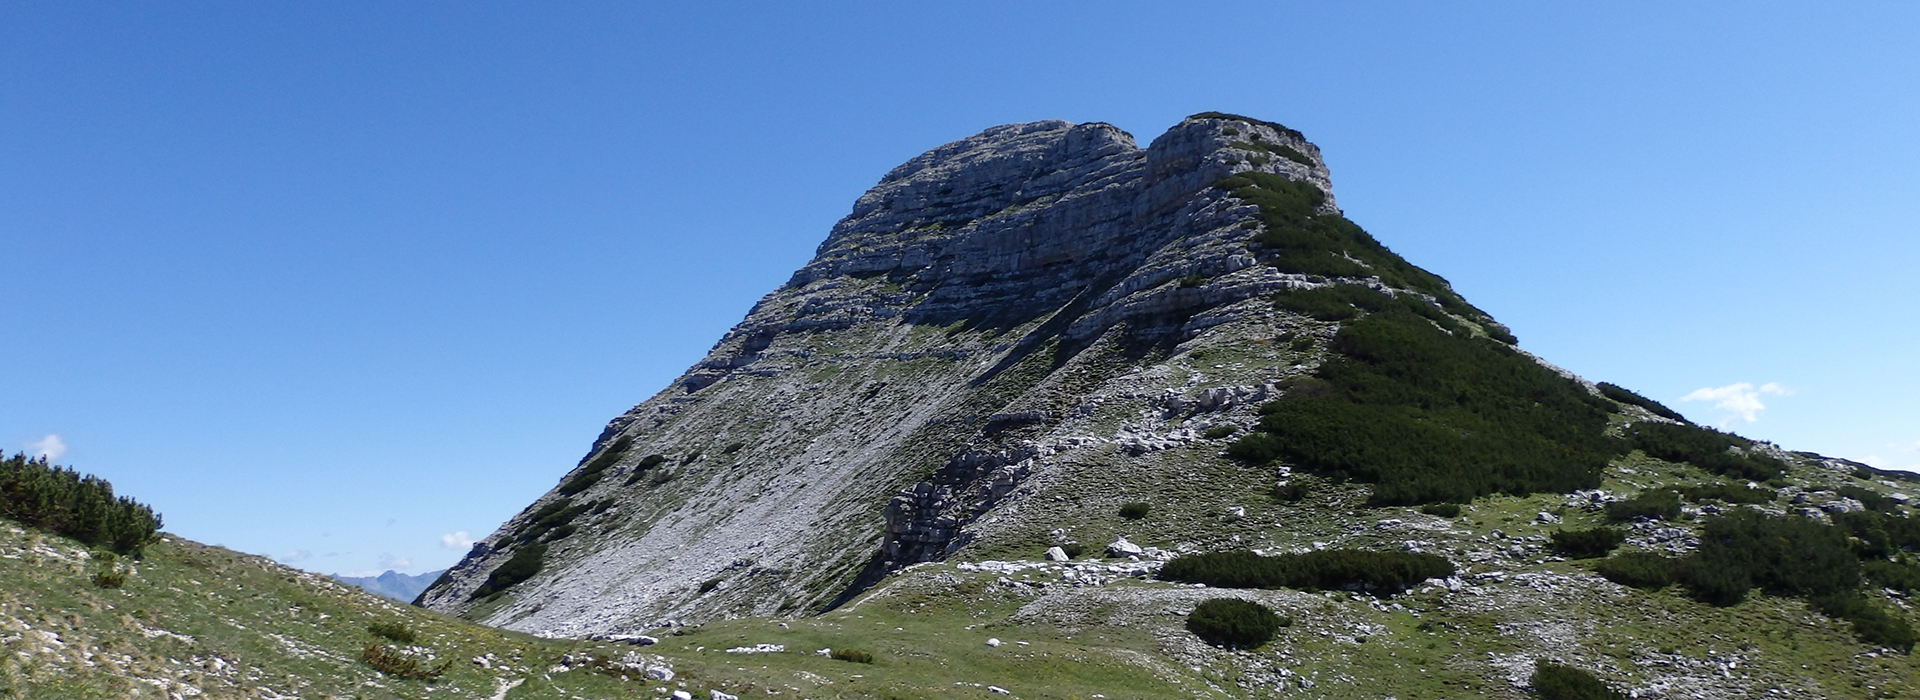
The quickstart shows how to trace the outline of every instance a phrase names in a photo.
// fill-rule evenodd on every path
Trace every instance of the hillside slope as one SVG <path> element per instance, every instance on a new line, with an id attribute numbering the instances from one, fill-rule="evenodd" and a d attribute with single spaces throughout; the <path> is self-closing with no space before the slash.
<path id="1" fill-rule="evenodd" d="M 1314 146 L 1286 127 L 1223 115 L 1199 115 L 1141 148 L 1111 125 L 1044 122 L 997 127 L 917 157 L 886 175 L 831 232 L 815 259 L 760 303 L 675 385 L 611 422 L 581 464 L 551 491 L 482 542 L 421 599 L 429 607 L 516 629 L 578 634 L 635 629 L 663 621 L 821 610 L 894 568 L 1057 527 L 1019 515 L 1022 500 L 1060 497 L 1051 484 L 1085 470 L 1153 461 L 1152 454 L 1193 442 L 1213 422 L 1249 421 L 1251 407 L 1276 393 L 1275 383 L 1314 369 L 1330 326 L 1271 308 L 1268 295 L 1344 272 L 1444 302 L 1461 322 L 1505 333 L 1446 286 L 1365 236 L 1347 248 L 1312 251 L 1311 269 L 1292 271 L 1267 264 L 1262 208 L 1218 185 L 1228 176 L 1255 174 L 1306 189 L 1281 193 L 1303 203 L 1301 215 L 1338 218 L 1327 173 Z M 492 575 L 517 554 L 512 576 Z M 1185 420 L 1186 405 L 1210 411 Z"/>

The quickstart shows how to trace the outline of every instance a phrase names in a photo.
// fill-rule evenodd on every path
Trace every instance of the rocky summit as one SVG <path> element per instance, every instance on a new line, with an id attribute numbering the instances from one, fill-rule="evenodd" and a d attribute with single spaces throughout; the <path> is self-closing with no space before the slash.
<path id="1" fill-rule="evenodd" d="M 826 607 L 887 571 L 982 545 L 1073 526 L 1076 508 L 1058 504 L 1061 485 L 1083 479 L 1120 479 L 1160 452 L 1194 445 L 1209 426 L 1252 422 L 1251 408 L 1274 393 L 1273 383 L 1314 366 L 1312 353 L 1275 349 L 1271 361 L 1189 367 L 1194 349 L 1271 338 L 1298 324 L 1264 300 L 1276 290 L 1316 283 L 1265 264 L 1251 235 L 1258 209 L 1214 185 L 1249 170 L 1308 184 L 1321 194 L 1320 212 L 1336 212 L 1329 176 L 1316 147 L 1290 128 L 1236 117 L 1203 115 L 1184 121 L 1144 148 L 1111 124 L 1046 121 L 997 127 L 924 153 L 886 174 L 831 231 L 813 259 L 767 297 L 673 386 L 610 422 L 576 472 L 487 539 L 421 599 L 424 605 L 512 628 L 581 636 L 729 615 L 794 613 Z M 525 544 L 545 544 L 540 571 L 500 599 L 483 602 L 472 595 Z M 1115 485 L 1075 495 L 1085 508 L 1117 491 Z M 1169 418 L 1196 406 L 1206 413 L 1183 422 Z M 557 516 L 566 524 L 546 530 L 539 521 Z"/>
<path id="2" fill-rule="evenodd" d="M 830 658 L 865 665 L 834 692 L 847 697 L 1033 693 L 1035 697 L 1379 697 L 1384 687 L 1406 697 L 1645 697 L 1888 696 L 1914 679 L 1911 594 L 1920 590 L 1914 478 L 1707 429 L 1623 387 L 1581 379 L 1522 350 L 1511 331 L 1344 217 L 1319 149 L 1284 125 L 1206 112 L 1183 120 L 1144 148 L 1111 124 L 1049 121 L 995 127 L 908 160 L 857 200 L 806 263 L 667 389 L 609 422 L 578 465 L 422 593 L 416 604 L 490 625 L 550 637 L 647 641 L 682 654 L 759 653 L 762 672 L 718 661 L 772 693 L 837 684 L 786 645 L 861 644 Z"/>

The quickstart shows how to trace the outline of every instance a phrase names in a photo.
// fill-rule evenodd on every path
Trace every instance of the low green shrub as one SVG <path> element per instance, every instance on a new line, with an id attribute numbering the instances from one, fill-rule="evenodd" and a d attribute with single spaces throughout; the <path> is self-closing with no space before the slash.
<path id="1" fill-rule="evenodd" d="M 1901 552 L 1920 552 L 1920 519 L 1872 511 L 1856 511 L 1832 516 L 1834 523 L 1848 534 L 1859 539 L 1855 544 L 1856 550 L 1863 559 L 1882 559 Z"/>
<path id="2" fill-rule="evenodd" d="M 101 552 L 94 555 L 97 566 L 96 570 L 90 577 L 91 582 L 98 588 L 107 589 L 119 589 L 125 585 L 129 572 L 123 567 L 114 553 L 110 552 Z"/>
<path id="3" fill-rule="evenodd" d="M 1270 641 L 1279 629 L 1290 624 L 1290 620 L 1283 618 L 1262 604 L 1235 598 L 1215 598 L 1200 602 L 1186 620 L 1186 628 L 1202 640 L 1218 646 L 1246 649 L 1256 648 Z"/>
<path id="4" fill-rule="evenodd" d="M 162 518 L 149 507 L 127 497 L 116 497 L 110 482 L 91 475 L 83 476 L 72 469 L 51 465 L 45 457 L 29 458 L 22 453 L 0 460 L 0 516 L 69 537 L 88 545 L 104 547 L 123 554 L 133 553 L 158 539 Z"/>
<path id="5" fill-rule="evenodd" d="M 1600 562 L 1595 570 L 1607 579 L 1636 588 L 1655 589 L 1677 582 L 1686 585 L 1688 596 L 1719 607 L 1739 604 L 1754 587 L 1774 596 L 1801 597 L 1828 616 L 1849 621 L 1857 637 L 1866 642 L 1907 651 L 1915 644 L 1915 633 L 1905 621 L 1868 602 L 1859 591 L 1862 575 L 1879 585 L 1883 579 L 1910 586 L 1920 582 L 1920 573 L 1903 564 L 1880 560 L 1861 562 L 1847 545 L 1846 530 L 1803 518 L 1770 517 L 1750 510 L 1710 519 L 1703 524 L 1700 547 L 1683 560 L 1642 553 L 1623 554 Z"/>
<path id="6" fill-rule="evenodd" d="M 368 625 L 368 630 L 370 634 L 404 645 L 412 645 L 417 639 L 415 634 L 404 622 L 396 621 L 377 621 Z"/>
<path id="7" fill-rule="evenodd" d="M 531 542 L 558 539 L 572 532 L 571 522 L 587 511 L 589 506 L 582 504 L 574 504 L 570 499 L 563 497 L 548 502 L 527 518 L 527 523 L 517 537 L 518 542 Z"/>
<path id="8" fill-rule="evenodd" d="M 1736 452 L 1735 448 L 1744 449 L 1752 446 L 1752 442 L 1740 437 L 1702 426 L 1643 422 L 1630 425 L 1626 433 L 1632 446 L 1655 458 L 1676 462 L 1685 462 L 1713 473 L 1754 481 L 1765 481 L 1781 475 L 1787 465 L 1769 456 Z"/>
<path id="9" fill-rule="evenodd" d="M 1681 501 L 1678 493 L 1670 490 L 1651 490 L 1643 492 L 1631 499 L 1609 503 L 1605 506 L 1606 519 L 1613 522 L 1626 522 L 1644 518 L 1658 520 L 1673 519 L 1681 513 Z"/>
<path id="10" fill-rule="evenodd" d="M 452 665 L 452 660 L 448 659 L 435 666 L 422 666 L 419 658 L 407 654 L 398 649 L 380 644 L 369 644 L 364 647 L 362 661 L 384 673 L 397 678 L 417 680 L 428 680 L 437 678 L 444 674 Z"/>
<path id="11" fill-rule="evenodd" d="M 1894 649 L 1903 653 L 1910 653 L 1917 640 L 1915 630 L 1901 618 L 1887 612 L 1884 608 L 1870 603 L 1855 591 L 1813 598 L 1810 602 L 1823 613 L 1833 618 L 1847 620 L 1858 638 L 1868 643 Z"/>
<path id="12" fill-rule="evenodd" d="M 1597 386 L 1604 397 L 1620 403 L 1642 407 L 1659 416 L 1686 423 L 1690 423 L 1684 416 L 1658 402 L 1614 384 L 1601 381 Z"/>
<path id="13" fill-rule="evenodd" d="M 853 649 L 833 648 L 829 654 L 830 658 L 838 660 L 864 664 L 873 664 L 873 655 L 865 650 Z"/>
<path id="14" fill-rule="evenodd" d="M 1086 553 L 1086 547 L 1083 543 L 1074 542 L 1060 545 L 1061 548 L 1070 558 L 1077 559 Z"/>
<path id="15" fill-rule="evenodd" d="M 1536 661 L 1530 684 L 1543 700 L 1627 700 L 1629 696 L 1610 687 L 1589 672 L 1576 668 L 1544 661 Z"/>
<path id="16" fill-rule="evenodd" d="M 737 453 L 745 446 L 745 442 L 736 441 L 727 445 L 722 451 L 725 454 L 731 455 Z"/>
<path id="17" fill-rule="evenodd" d="M 618 462 L 632 445 L 632 438 L 623 436 L 614 442 L 585 464 L 575 474 L 560 485 L 558 490 L 565 496 L 572 496 L 584 491 L 599 481 L 607 470 Z"/>
<path id="18" fill-rule="evenodd" d="M 1150 504 L 1142 502 L 1130 502 L 1122 505 L 1118 512 L 1120 517 L 1131 520 L 1137 520 L 1145 518 L 1151 512 L 1151 508 Z"/>
<path id="19" fill-rule="evenodd" d="M 666 458 L 658 453 L 642 458 L 634 467 L 625 484 L 630 486 L 645 478 L 648 473 L 665 462 Z M 655 478 L 654 483 L 664 483 L 664 479 L 659 479 L 658 474 L 665 470 L 654 471 Z"/>
<path id="20" fill-rule="evenodd" d="M 1307 485 L 1296 482 L 1289 482 L 1275 485 L 1271 490 L 1270 495 L 1276 502 L 1295 503 L 1302 501 L 1310 495 L 1310 490 Z"/>
<path id="21" fill-rule="evenodd" d="M 1860 501 L 1864 507 L 1874 511 L 1887 512 L 1897 512 L 1897 506 L 1891 499 L 1875 491 L 1857 486 L 1848 485 L 1839 487 L 1835 492 L 1840 496 Z"/>
<path id="22" fill-rule="evenodd" d="M 1263 556 L 1244 550 L 1183 555 L 1167 562 L 1158 573 L 1159 579 L 1230 588 L 1291 588 L 1305 590 L 1356 589 L 1389 595 L 1400 593 L 1428 579 L 1452 576 L 1456 568 L 1445 558 L 1430 554 L 1358 550 L 1323 550 L 1306 553 Z"/>
<path id="23" fill-rule="evenodd" d="M 1601 471 L 1622 446 L 1604 435 L 1611 403 L 1509 347 L 1486 338 L 1444 328 L 1446 314 L 1409 294 L 1397 300 L 1354 285 L 1332 285 L 1306 294 L 1340 297 L 1358 313 L 1361 304 L 1381 309 L 1345 323 L 1329 344 L 1332 355 L 1315 373 L 1316 384 L 1305 384 L 1262 406 L 1258 430 L 1236 440 L 1228 449 L 1229 456 L 1256 465 L 1279 461 L 1336 481 L 1351 480 L 1373 484 L 1370 505 L 1411 505 L 1440 502 L 1462 503 L 1490 493 L 1561 493 L 1599 486 Z"/>
<path id="24" fill-rule="evenodd" d="M 469 599 L 479 599 L 504 590 L 530 578 L 539 572 L 544 564 L 545 544 L 539 543 L 528 543 L 518 547 L 507 561 L 492 571 L 485 582 L 470 595 Z"/>
<path id="25" fill-rule="evenodd" d="M 1920 592 L 1920 567 L 1908 562 L 1895 562 L 1881 559 L 1862 561 L 1862 572 L 1868 580 L 1877 586 L 1910 593 Z"/>
<path id="26" fill-rule="evenodd" d="M 1419 510 L 1424 514 L 1447 518 L 1451 518 L 1459 516 L 1462 511 L 1462 506 L 1455 503 L 1433 503 L 1422 505 Z"/>
<path id="27" fill-rule="evenodd" d="M 1649 552 L 1627 552 L 1598 562 L 1595 566 L 1596 573 L 1615 583 L 1643 590 L 1659 590 L 1676 582 L 1681 561 Z"/>
<path id="28" fill-rule="evenodd" d="M 1202 437 L 1208 439 L 1218 439 L 1230 436 L 1238 431 L 1238 426 L 1230 424 L 1222 424 L 1209 427 L 1201 432 Z"/>
<path id="29" fill-rule="evenodd" d="M 1604 557 L 1625 540 L 1625 533 L 1615 528 L 1602 527 L 1584 530 L 1567 530 L 1557 531 L 1551 534 L 1552 546 L 1555 551 L 1572 558 L 1581 559 Z"/>
<path id="30" fill-rule="evenodd" d="M 1848 548 L 1845 535 L 1840 529 L 1802 518 L 1776 518 L 1749 511 L 1740 511 L 1704 522 L 1700 546 L 1690 558 L 1685 581 L 1696 597 L 1719 606 L 1740 602 L 1749 588 L 1758 587 L 1774 595 L 1812 597 L 1827 596 L 1856 589 L 1861 578 L 1858 561 Z"/>
<path id="31" fill-rule="evenodd" d="M 704 594 L 710 592 L 719 586 L 723 582 L 723 578 L 719 577 L 715 577 L 702 582 L 698 588 L 698 594 Z"/>

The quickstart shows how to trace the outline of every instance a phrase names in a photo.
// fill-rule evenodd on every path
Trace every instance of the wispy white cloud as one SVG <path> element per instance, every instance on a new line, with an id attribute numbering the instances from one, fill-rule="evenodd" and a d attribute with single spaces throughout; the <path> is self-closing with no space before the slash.
<path id="1" fill-rule="evenodd" d="M 295 549 L 284 553 L 277 558 L 278 561 L 285 563 L 292 563 L 310 559 L 313 555 L 311 551 Z"/>
<path id="2" fill-rule="evenodd" d="M 441 546 L 446 549 L 458 551 L 463 551 L 469 549 L 473 542 L 467 531 L 459 531 L 441 535 Z"/>
<path id="3" fill-rule="evenodd" d="M 40 440 L 29 444 L 28 448 L 35 457 L 43 457 L 49 460 L 58 460 L 68 451 L 68 447 L 62 438 L 56 434 L 48 434 Z"/>
<path id="4" fill-rule="evenodd" d="M 409 559 L 386 553 L 383 553 L 379 561 L 379 566 L 385 569 L 397 570 L 409 568 L 411 564 Z"/>
<path id="5" fill-rule="evenodd" d="M 1681 398 L 1680 401 L 1711 401 L 1716 409 L 1729 412 L 1731 416 L 1750 423 L 1757 421 L 1759 413 L 1767 407 L 1761 402 L 1761 395 L 1791 396 L 1791 390 L 1771 381 L 1757 387 L 1747 381 L 1721 387 L 1698 389 Z"/>

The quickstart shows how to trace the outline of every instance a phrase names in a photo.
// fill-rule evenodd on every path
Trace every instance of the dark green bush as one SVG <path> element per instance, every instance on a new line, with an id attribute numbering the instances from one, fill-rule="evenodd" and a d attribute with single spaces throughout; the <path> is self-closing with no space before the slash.
<path id="1" fill-rule="evenodd" d="M 1074 542 L 1060 545 L 1061 548 L 1070 558 L 1077 559 L 1086 553 L 1086 546 L 1081 543 Z"/>
<path id="2" fill-rule="evenodd" d="M 1230 424 L 1212 426 L 1202 431 L 1202 437 L 1208 439 L 1217 439 L 1230 436 L 1238 431 L 1238 426 Z"/>
<path id="3" fill-rule="evenodd" d="M 1684 580 L 1697 598 L 1721 606 L 1740 602 L 1749 587 L 1758 587 L 1772 594 L 1784 596 L 1820 597 L 1857 589 L 1861 577 L 1858 561 L 1847 547 L 1845 535 L 1839 529 L 1802 518 L 1774 518 L 1750 511 L 1741 511 L 1706 521 L 1702 529 L 1702 543 L 1690 559 Z"/>
<path id="4" fill-rule="evenodd" d="M 1643 590 L 1659 590 L 1675 583 L 1678 578 L 1682 560 L 1662 556 L 1648 552 L 1627 552 L 1598 562 L 1595 567 L 1597 573 L 1615 583 Z"/>
<path id="5" fill-rule="evenodd" d="M 1419 510 L 1425 514 L 1440 517 L 1450 518 L 1459 516 L 1462 512 L 1462 508 L 1459 504 L 1451 503 L 1432 503 L 1430 504 L 1422 505 Z"/>
<path id="6" fill-rule="evenodd" d="M 534 576 L 543 567 L 546 545 L 541 543 L 528 543 L 516 548 L 512 556 L 504 563 L 492 571 L 485 582 L 470 595 L 470 599 L 480 599 L 497 592 L 503 591 Z"/>
<path id="7" fill-rule="evenodd" d="M 1684 416 L 1658 402 L 1611 383 L 1601 382 L 1597 386 L 1604 397 L 1620 403 L 1642 407 L 1659 416 L 1686 423 L 1690 423 Z"/>
<path id="8" fill-rule="evenodd" d="M 1684 559 L 1671 559 L 1644 553 L 1623 554 L 1600 562 L 1595 570 L 1610 580 L 1637 588 L 1654 589 L 1676 582 L 1684 584 L 1690 597 L 1719 607 L 1740 603 L 1754 587 L 1772 595 L 1803 598 L 1827 615 L 1848 621 L 1862 641 L 1907 651 L 1914 645 L 1915 633 L 1908 624 L 1867 601 L 1859 592 L 1862 574 L 1881 586 L 1883 580 L 1908 586 L 1920 583 L 1920 571 L 1882 559 L 1860 562 L 1848 547 L 1844 529 L 1801 518 L 1777 518 L 1750 511 L 1741 511 L 1704 522 L 1700 548 Z"/>
<path id="9" fill-rule="evenodd" d="M 1167 562 L 1158 573 L 1159 579 L 1231 588 L 1357 589 L 1390 595 L 1400 593 L 1428 579 L 1451 576 L 1456 570 L 1445 558 L 1429 554 L 1356 550 L 1324 550 L 1306 553 L 1263 556 L 1244 550 L 1184 555 Z"/>
<path id="10" fill-rule="evenodd" d="M 117 556 L 111 552 L 95 553 L 94 558 L 98 568 L 89 578 L 96 587 L 107 589 L 118 589 L 124 586 L 129 572 L 120 563 Z"/>
<path id="11" fill-rule="evenodd" d="M 1920 552 L 1920 519 L 1871 511 L 1856 511 L 1833 516 L 1834 523 L 1848 534 L 1860 539 L 1854 546 L 1863 559 L 1887 558 L 1898 552 Z"/>
<path id="12" fill-rule="evenodd" d="M 1613 689 L 1585 670 L 1544 661 L 1536 661 L 1531 681 L 1534 691 L 1545 700 L 1627 700 L 1629 696 Z"/>
<path id="13" fill-rule="evenodd" d="M 517 537 L 519 542 L 531 542 L 543 539 L 557 539 L 573 532 L 571 522 L 589 509 L 585 504 L 576 505 L 566 498 L 559 498 L 550 501 L 535 511 L 527 520 L 527 524 Z"/>
<path id="14" fill-rule="evenodd" d="M 1920 566 L 1905 562 L 1895 562 L 1883 560 L 1862 561 L 1862 571 L 1868 580 L 1877 586 L 1911 593 L 1920 592 Z"/>
<path id="15" fill-rule="evenodd" d="M 1270 641 L 1278 630 L 1290 622 L 1259 603 L 1233 598 L 1215 598 L 1201 602 L 1187 618 L 1186 626 L 1189 631 L 1208 643 L 1226 647 L 1248 649 L 1256 648 Z"/>
<path id="16" fill-rule="evenodd" d="M 715 577 L 702 582 L 698 588 L 698 593 L 703 594 L 707 593 L 715 589 L 723 582 L 723 578 L 719 577 Z"/>
<path id="17" fill-rule="evenodd" d="M 1444 331 L 1429 318 L 1395 306 L 1347 323 L 1329 345 L 1336 355 L 1317 370 L 1324 387 L 1288 394 L 1261 407 L 1259 431 L 1237 440 L 1228 450 L 1230 456 L 1255 464 L 1279 460 L 1337 480 L 1348 479 L 1374 484 L 1372 505 L 1407 505 L 1438 502 L 1465 502 L 1490 493 L 1566 492 L 1598 486 L 1601 471 L 1620 446 L 1603 435 L 1611 403 L 1589 394 L 1583 386 L 1492 340 Z"/>
<path id="18" fill-rule="evenodd" d="M 452 659 L 447 659 L 437 666 L 425 667 L 420 664 L 419 658 L 407 654 L 397 649 L 376 643 L 365 645 L 362 660 L 387 675 L 402 679 L 425 680 L 437 678 L 444 674 L 452 665 Z"/>
<path id="19" fill-rule="evenodd" d="M 1216 186 L 1259 208 L 1263 229 L 1254 239 L 1269 250 L 1269 263 L 1284 271 L 1331 277 L 1377 277 L 1392 287 L 1415 290 L 1437 297 L 1450 309 L 1472 310 L 1444 280 L 1406 261 L 1340 214 L 1318 214 L 1326 196 L 1313 184 L 1266 173 L 1247 172 L 1222 180 Z M 1477 317 L 1485 316 L 1473 309 Z"/>
<path id="20" fill-rule="evenodd" d="M 742 449 L 746 444 L 743 442 L 734 442 L 727 445 L 722 451 L 725 454 L 731 455 L 736 453 Z"/>
<path id="21" fill-rule="evenodd" d="M 849 649 L 835 648 L 830 651 L 830 658 L 843 661 L 866 664 L 873 664 L 873 655 L 869 652 L 858 649 Z"/>
<path id="22" fill-rule="evenodd" d="M 384 638 L 399 644 L 410 645 L 416 641 L 416 635 L 405 623 L 398 621 L 377 621 L 368 625 L 368 632 L 377 637 Z"/>
<path id="23" fill-rule="evenodd" d="M 602 478 L 606 470 L 617 463 L 631 446 L 633 438 L 622 436 L 589 461 L 570 478 L 560 485 L 559 490 L 563 495 L 572 496 L 588 489 Z"/>
<path id="24" fill-rule="evenodd" d="M 1119 510 L 1119 515 L 1123 518 L 1133 520 L 1137 520 L 1145 518 L 1150 512 L 1151 508 L 1150 504 L 1142 502 L 1130 502 L 1122 505 Z"/>
<path id="25" fill-rule="evenodd" d="M 1911 651 L 1916 642 L 1916 631 L 1902 619 L 1871 603 L 1854 591 L 1813 598 L 1810 602 L 1823 613 L 1833 618 L 1847 620 L 1851 625 L 1857 637 L 1863 641 L 1907 653 Z"/>
<path id="26" fill-rule="evenodd" d="M 1697 502 L 1715 500 L 1733 504 L 1753 504 L 1770 502 L 1776 496 L 1773 490 L 1721 484 L 1683 488 L 1680 492 L 1686 499 Z"/>
<path id="27" fill-rule="evenodd" d="M 1681 501 L 1678 493 L 1670 490 L 1651 490 L 1642 493 L 1630 499 L 1608 503 L 1605 508 L 1607 519 L 1614 522 L 1625 522 L 1643 518 L 1660 520 L 1676 518 L 1681 512 Z"/>
<path id="28" fill-rule="evenodd" d="M 1600 527 L 1586 530 L 1558 531 L 1551 534 L 1554 551 L 1576 559 L 1604 557 L 1625 540 L 1625 533 L 1615 528 Z"/>
<path id="29" fill-rule="evenodd" d="M 1836 493 L 1841 496 L 1858 500 L 1868 509 L 1883 512 L 1897 512 L 1897 506 L 1891 499 L 1875 491 L 1856 486 L 1849 485 L 1836 488 Z"/>
<path id="30" fill-rule="evenodd" d="M 1296 482 L 1276 484 L 1271 491 L 1271 495 L 1277 502 L 1296 503 L 1305 499 L 1310 493 L 1309 488 L 1304 484 Z"/>
<path id="31" fill-rule="evenodd" d="M 162 520 L 150 507 L 127 497 L 116 497 L 110 482 L 91 475 L 82 476 L 74 470 L 51 465 L 46 458 L 28 458 L 22 453 L 0 460 L 0 516 L 72 538 L 88 545 L 105 547 L 120 553 L 132 553 L 157 540 Z"/>
<path id="32" fill-rule="evenodd" d="M 666 458 L 658 453 L 642 458 L 635 466 L 625 484 L 630 486 L 645 478 L 648 473 L 665 462 Z M 663 479 L 658 479 L 656 474 L 655 483 L 664 483 Z"/>
<path id="33" fill-rule="evenodd" d="M 1783 474 L 1786 464 L 1766 455 L 1737 453 L 1732 449 L 1752 447 L 1752 442 L 1736 436 L 1701 426 L 1643 422 L 1630 425 L 1627 432 L 1632 446 L 1655 458 L 1676 462 L 1685 462 L 1710 472 L 1753 481 L 1765 481 Z"/>

